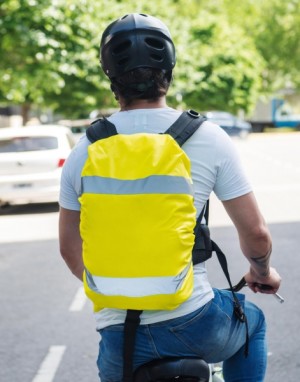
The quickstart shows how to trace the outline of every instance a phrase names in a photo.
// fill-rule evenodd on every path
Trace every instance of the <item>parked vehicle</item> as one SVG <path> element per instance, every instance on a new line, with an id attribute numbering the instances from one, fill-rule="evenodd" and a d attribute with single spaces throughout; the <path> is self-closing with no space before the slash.
<path id="1" fill-rule="evenodd" d="M 260 101 L 256 106 L 255 110 L 249 121 L 250 121 L 255 132 L 263 132 L 267 128 L 279 128 L 286 127 L 295 129 L 300 131 L 300 115 L 295 113 L 292 108 L 284 99 L 280 98 L 273 98 L 264 102 Z"/>
<path id="2" fill-rule="evenodd" d="M 209 111 L 200 113 L 206 116 L 208 120 L 218 125 L 224 129 L 230 136 L 238 136 L 244 138 L 252 131 L 251 123 L 245 121 L 237 117 L 230 113 L 222 111 Z"/>
<path id="3" fill-rule="evenodd" d="M 63 126 L 41 125 L 41 126 L 13 128 L 0 128 L 0 205 L 54 202 L 58 202 L 61 171 L 64 163 L 75 143 L 73 135 L 69 129 Z"/>

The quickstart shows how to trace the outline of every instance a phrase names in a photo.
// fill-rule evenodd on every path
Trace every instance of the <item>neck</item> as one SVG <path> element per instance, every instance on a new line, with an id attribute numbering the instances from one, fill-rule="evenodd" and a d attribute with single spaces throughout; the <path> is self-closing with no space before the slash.
<path id="1" fill-rule="evenodd" d="M 160 97 L 157 101 L 143 100 L 134 100 L 130 105 L 126 105 L 124 101 L 124 100 L 121 99 L 119 100 L 121 111 L 125 111 L 137 109 L 163 108 L 167 107 L 166 98 L 167 97 Z"/>

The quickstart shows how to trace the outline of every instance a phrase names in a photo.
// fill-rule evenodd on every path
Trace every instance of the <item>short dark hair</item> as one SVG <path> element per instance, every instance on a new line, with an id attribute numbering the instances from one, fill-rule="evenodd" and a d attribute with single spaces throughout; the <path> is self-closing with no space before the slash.
<path id="1" fill-rule="evenodd" d="M 143 99 L 152 101 L 156 101 L 162 96 L 166 95 L 172 78 L 172 71 L 167 72 L 162 70 L 150 68 L 138 68 L 125 73 L 122 75 L 111 79 L 112 89 L 118 99 L 120 95 L 124 99 L 127 106 L 137 99 Z"/>

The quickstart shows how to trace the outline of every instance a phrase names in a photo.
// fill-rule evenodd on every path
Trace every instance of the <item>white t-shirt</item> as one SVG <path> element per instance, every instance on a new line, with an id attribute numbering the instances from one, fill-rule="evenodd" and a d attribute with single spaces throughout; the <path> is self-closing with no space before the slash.
<path id="1" fill-rule="evenodd" d="M 251 187 L 243 171 L 237 151 L 231 138 L 218 126 L 206 120 L 201 126 L 182 147 L 190 159 L 195 195 L 195 206 L 199 215 L 212 190 L 220 200 L 225 201 L 244 195 L 252 191 Z M 150 133 L 160 133 L 166 131 L 175 121 L 180 116 L 181 112 L 171 108 L 156 108 L 154 109 L 140 109 L 118 112 L 108 118 L 116 127 L 119 134 Z M 66 209 L 80 211 L 80 205 L 78 198 L 81 193 L 81 170 L 87 158 L 87 148 L 90 143 L 84 135 L 79 141 L 64 165 L 61 179 L 60 206 Z M 204 305 L 213 298 L 213 291 L 208 281 L 205 263 L 194 266 L 194 288 L 192 296 L 179 307 L 172 311 L 143 311 L 141 318 L 141 324 L 148 324 L 171 319 L 190 313 Z M 126 311 L 124 310 L 105 308 L 95 314 L 98 329 L 111 325 L 123 323 L 125 319 Z"/>

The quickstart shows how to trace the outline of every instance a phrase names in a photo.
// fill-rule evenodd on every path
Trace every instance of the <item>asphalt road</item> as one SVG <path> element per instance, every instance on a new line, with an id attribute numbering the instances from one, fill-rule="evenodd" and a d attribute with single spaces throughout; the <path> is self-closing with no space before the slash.
<path id="1" fill-rule="evenodd" d="M 95 362 L 98 348 L 98 335 L 95 328 L 91 304 L 83 296 L 80 283 L 69 272 L 59 254 L 57 236 L 57 205 L 22 206 L 16 207 L 0 212 L 0 378 L 0 382 L 98 382 Z M 254 295 L 245 289 L 247 296 L 264 310 L 268 323 L 269 363 L 266 382 L 294 382 L 300 380 L 299 343 L 299 321 L 300 309 L 298 299 L 300 288 L 298 280 L 298 271 L 300 267 L 300 259 L 297 255 L 300 247 L 300 193 L 300 134 L 257 134 L 244 141 L 235 140 L 260 205 L 273 236 L 273 265 L 280 270 L 283 280 L 280 292 L 285 298 L 284 304 L 278 303 L 273 296 Z M 233 282 L 237 282 L 247 270 L 247 263 L 240 254 L 236 232 L 223 210 L 221 204 L 212 197 L 210 221 L 212 236 L 226 253 Z M 211 280 L 216 287 L 228 286 L 215 258 L 207 263 Z"/>

